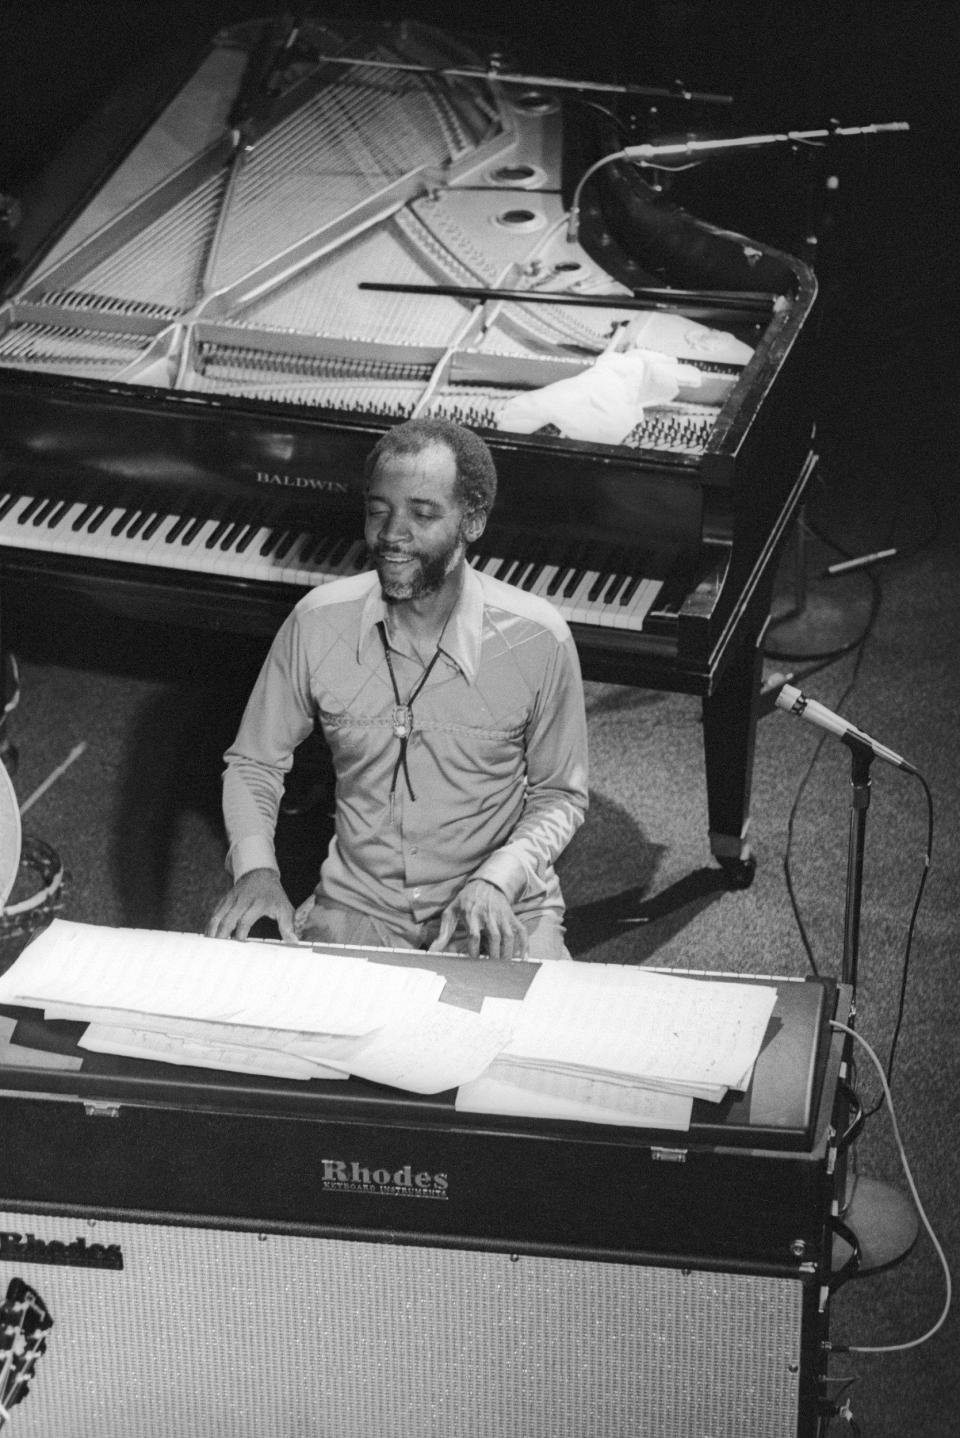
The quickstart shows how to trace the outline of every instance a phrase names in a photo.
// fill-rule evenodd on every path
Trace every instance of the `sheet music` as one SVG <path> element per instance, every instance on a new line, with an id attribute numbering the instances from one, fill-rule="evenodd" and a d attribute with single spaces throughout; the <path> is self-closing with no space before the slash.
<path id="1" fill-rule="evenodd" d="M 690 1128 L 692 1098 L 656 1090 L 621 1075 L 613 1083 L 583 1071 L 565 1071 L 551 1065 L 520 1068 L 500 1057 L 474 1081 L 460 1086 L 454 1106 L 460 1111 L 508 1115 L 559 1118 L 625 1126 L 652 1127 L 684 1131 Z M 516 1030 L 523 1002 L 488 996 L 482 1006 L 482 1016 Z"/>
<path id="2" fill-rule="evenodd" d="M 693 1099 L 637 1086 L 627 1089 L 620 1085 L 616 1103 L 608 1103 L 609 1089 L 600 1082 L 585 1077 L 575 1078 L 534 1070 L 522 1080 L 515 1079 L 515 1070 L 506 1071 L 495 1061 L 480 1078 L 459 1088 L 455 1103 L 457 1111 L 489 1114 L 567 1119 L 610 1125 L 687 1131 L 690 1126 Z"/>
<path id="3" fill-rule="evenodd" d="M 364 958 L 314 954 L 310 949 L 207 938 L 201 935 L 136 929 L 112 929 L 57 919 L 29 945 L 0 980 L 0 1002 L 50 1010 L 58 1016 L 97 1021 L 111 1014 L 119 1022 L 136 1021 L 143 1014 L 300 1031 L 360 1034 L 381 1026 L 408 1006 L 436 1001 L 445 985 L 443 977 L 426 969 L 368 965 Z"/>
<path id="4" fill-rule="evenodd" d="M 423 1094 L 446 1092 L 474 1079 L 488 1068 L 509 1038 L 511 1024 L 447 1003 L 438 1003 L 429 1009 L 402 1017 L 367 1036 L 344 1045 L 342 1058 L 332 1058 L 337 1046 L 310 1046 L 296 1051 L 325 1055 L 327 1062 L 341 1063 L 350 1074 Z"/>
<path id="5" fill-rule="evenodd" d="M 643 1078 L 644 1083 L 678 1084 L 693 1092 L 731 1088 L 742 1082 L 758 1054 L 776 1000 L 777 988 L 759 984 L 734 984 L 658 973 L 619 965 L 572 964 L 541 964 L 527 992 L 512 1040 L 502 1057 L 519 1063 L 590 1069 L 602 1075 L 624 1074 Z"/>
<path id="6" fill-rule="evenodd" d="M 199 1041 L 175 1032 L 91 1023 L 78 1041 L 78 1047 L 91 1051 L 216 1070 L 304 1080 L 316 1079 L 346 1080 L 347 1072 L 313 1062 L 280 1049 L 212 1040 Z"/>

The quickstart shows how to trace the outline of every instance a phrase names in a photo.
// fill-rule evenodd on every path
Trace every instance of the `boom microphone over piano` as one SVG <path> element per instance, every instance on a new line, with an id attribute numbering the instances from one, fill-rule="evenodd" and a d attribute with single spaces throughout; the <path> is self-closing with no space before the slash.
<path id="1" fill-rule="evenodd" d="M 567 237 L 572 244 L 577 238 L 579 227 L 580 199 L 585 185 L 599 169 L 612 162 L 625 160 L 656 169 L 659 162 L 682 159 L 694 161 L 724 154 L 783 145 L 818 145 L 832 139 L 908 131 L 910 123 L 898 121 L 863 126 L 830 128 L 702 139 L 689 138 L 683 141 L 668 141 L 627 146 L 602 157 L 591 164 L 578 181 L 570 207 Z"/>

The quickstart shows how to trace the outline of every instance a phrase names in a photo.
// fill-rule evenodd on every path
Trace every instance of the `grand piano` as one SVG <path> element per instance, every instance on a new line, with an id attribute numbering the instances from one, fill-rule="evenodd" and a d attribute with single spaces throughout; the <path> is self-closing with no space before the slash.
<path id="1" fill-rule="evenodd" d="M 815 466 L 803 375 L 805 326 L 817 289 L 809 268 L 793 257 L 697 218 L 646 170 L 623 158 L 586 170 L 624 145 L 617 107 L 503 71 L 445 33 L 414 23 L 355 25 L 312 14 L 233 26 L 110 114 L 23 225 L 17 261 L 0 300 L 0 574 L 4 591 L 58 590 L 153 622 L 270 634 L 304 589 L 363 566 L 359 480 L 364 455 L 388 425 L 418 414 L 446 415 L 476 428 L 492 446 L 501 483 L 496 512 L 471 561 L 553 600 L 571 624 L 587 678 L 701 695 L 711 850 L 734 886 L 750 883 L 749 800 L 765 626 L 777 556 Z M 573 437 L 552 421 L 520 433 L 511 401 L 592 371 L 601 357 L 642 349 L 665 353 L 682 365 L 679 392 L 644 406 L 633 429 L 616 440 Z"/>

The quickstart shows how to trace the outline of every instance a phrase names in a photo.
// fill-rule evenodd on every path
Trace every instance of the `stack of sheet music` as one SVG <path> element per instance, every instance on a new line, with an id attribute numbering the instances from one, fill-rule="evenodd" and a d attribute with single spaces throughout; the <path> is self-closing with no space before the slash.
<path id="1" fill-rule="evenodd" d="M 43 1010 L 44 1018 L 86 1022 L 79 1046 L 89 1050 L 209 1068 L 299 1079 L 363 1077 L 420 1092 L 442 1092 L 483 1071 L 505 1042 L 506 1033 L 476 1013 L 438 1002 L 446 981 L 433 970 L 372 963 L 341 950 L 318 955 L 311 947 L 211 939 L 193 934 L 103 927 L 56 919 L 24 951 L 0 981 L 0 1003 Z"/>
<path id="2" fill-rule="evenodd" d="M 45 1017 L 86 1023 L 79 1045 L 90 1050 L 195 1066 L 299 1079 L 361 1077 L 421 1094 L 456 1090 L 458 1110 L 565 1117 L 595 1122 L 686 1129 L 695 1097 L 715 1101 L 747 1086 L 776 1000 L 776 987 L 663 973 L 626 966 L 567 962 L 539 965 L 522 1001 L 486 997 L 479 1012 L 442 1001 L 445 978 L 430 968 L 389 963 L 390 951 L 349 950 L 208 939 L 198 935 L 99 927 L 57 919 L 30 944 L 0 981 L 0 1004 L 42 1009 Z"/>
<path id="3" fill-rule="evenodd" d="M 456 1107 L 466 1110 L 586 1119 L 590 1121 L 688 1129 L 694 1098 L 719 1102 L 730 1089 L 746 1089 L 778 995 L 775 987 L 663 973 L 622 965 L 572 963 L 541 964 L 521 1004 L 489 998 L 484 1001 L 482 1015 L 510 1025 L 512 1038 L 481 1077 L 460 1087 Z"/>

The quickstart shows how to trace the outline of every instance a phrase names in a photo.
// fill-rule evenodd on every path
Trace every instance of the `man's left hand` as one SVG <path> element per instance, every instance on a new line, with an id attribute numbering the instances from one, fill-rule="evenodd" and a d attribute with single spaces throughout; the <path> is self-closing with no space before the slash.
<path id="1" fill-rule="evenodd" d="M 459 893 L 444 910 L 437 938 L 430 946 L 430 952 L 444 951 L 458 927 L 466 930 L 469 956 L 476 958 L 483 949 L 493 960 L 523 960 L 527 957 L 528 941 L 526 930 L 517 918 L 507 898 L 499 888 L 483 879 L 474 879 L 467 882 Z"/>

